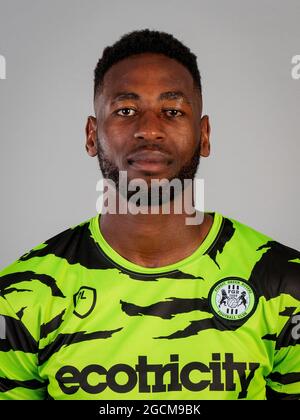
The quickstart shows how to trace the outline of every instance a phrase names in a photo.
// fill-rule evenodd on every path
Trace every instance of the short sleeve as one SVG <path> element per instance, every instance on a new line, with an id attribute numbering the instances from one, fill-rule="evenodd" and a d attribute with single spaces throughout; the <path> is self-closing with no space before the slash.
<path id="1" fill-rule="evenodd" d="M 32 336 L 21 320 L 21 313 L 15 313 L 5 297 L 0 295 L 0 400 L 21 400 L 28 399 L 32 400 L 45 399 L 47 384 L 39 378 L 37 366 L 37 357 L 38 345 L 36 341 Z"/>
<path id="2" fill-rule="evenodd" d="M 289 315 L 287 320 L 277 337 L 276 342 L 274 355 L 273 370 L 267 379 L 267 399 L 277 399 L 296 400 L 300 399 L 300 304 L 298 307 L 286 306 L 284 312 L 280 315 Z"/>

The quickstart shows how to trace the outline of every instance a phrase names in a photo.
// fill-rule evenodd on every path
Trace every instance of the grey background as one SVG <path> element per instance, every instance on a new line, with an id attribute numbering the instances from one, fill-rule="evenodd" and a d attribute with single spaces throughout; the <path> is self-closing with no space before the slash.
<path id="1" fill-rule="evenodd" d="M 201 160 L 199 176 L 205 179 L 205 206 L 207 210 L 215 210 L 249 225 L 288 245 L 299 249 L 299 185 L 300 81 L 291 78 L 291 57 L 300 53 L 300 1 L 250 0 L 205 1 L 151 0 L 118 1 L 96 0 L 6 1 L 0 0 L 0 54 L 5 55 L 7 66 L 7 80 L 0 80 L 1 217 L 0 222 L 1 245 L 0 266 L 5 266 L 36 245 L 68 227 L 81 222 L 95 214 L 98 194 L 95 188 L 99 175 L 97 160 L 89 158 L 84 149 L 86 115 L 93 114 L 92 97 L 94 67 L 105 46 L 113 43 L 126 32 L 147 27 L 172 33 L 185 43 L 197 54 L 204 87 L 204 112 L 210 115 L 212 130 L 212 150 L 210 158 Z"/>

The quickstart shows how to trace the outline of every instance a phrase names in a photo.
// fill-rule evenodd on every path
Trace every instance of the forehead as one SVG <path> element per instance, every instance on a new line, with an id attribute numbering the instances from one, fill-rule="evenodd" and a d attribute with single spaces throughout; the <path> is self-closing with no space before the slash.
<path id="1" fill-rule="evenodd" d="M 194 89 L 194 81 L 190 73 L 181 63 L 162 54 L 145 53 L 129 57 L 118 62 L 111 67 L 104 76 L 102 93 L 106 96 L 112 95 L 116 92 L 128 89 L 150 89 L 157 88 L 163 90 L 170 90 L 179 89 L 191 94 Z"/>

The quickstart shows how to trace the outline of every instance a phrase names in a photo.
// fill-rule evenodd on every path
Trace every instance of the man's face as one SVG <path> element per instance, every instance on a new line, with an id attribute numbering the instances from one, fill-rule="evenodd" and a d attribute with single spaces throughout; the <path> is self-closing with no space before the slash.
<path id="1" fill-rule="evenodd" d="M 201 119 L 201 98 L 194 84 L 193 78 L 187 69 L 177 61 L 160 54 L 145 53 L 127 58 L 117 63 L 110 68 L 105 75 L 101 92 L 96 96 L 95 103 L 96 120 L 89 120 L 87 128 L 88 137 L 87 148 L 91 155 L 98 155 L 100 165 L 104 178 L 110 178 L 118 185 L 119 171 L 126 171 L 128 182 L 136 178 L 142 178 L 149 185 L 152 179 L 193 179 L 196 172 L 201 154 L 208 157 L 209 151 L 209 125 L 207 116 Z M 89 133 L 96 145 L 96 149 L 89 150 Z"/>

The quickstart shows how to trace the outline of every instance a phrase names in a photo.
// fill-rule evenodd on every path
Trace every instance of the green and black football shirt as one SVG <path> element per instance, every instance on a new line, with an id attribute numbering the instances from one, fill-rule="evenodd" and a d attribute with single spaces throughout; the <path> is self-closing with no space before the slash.
<path id="1" fill-rule="evenodd" d="M 300 398 L 300 253 L 232 219 L 227 218 L 218 213 L 211 213 L 214 217 L 212 228 L 205 239 L 193 254 L 174 264 L 157 268 L 146 268 L 132 263 L 113 250 L 103 237 L 99 228 L 99 215 L 61 233 L 34 248 L 0 273 L 0 399 L 152 399 L 163 400 Z"/>

